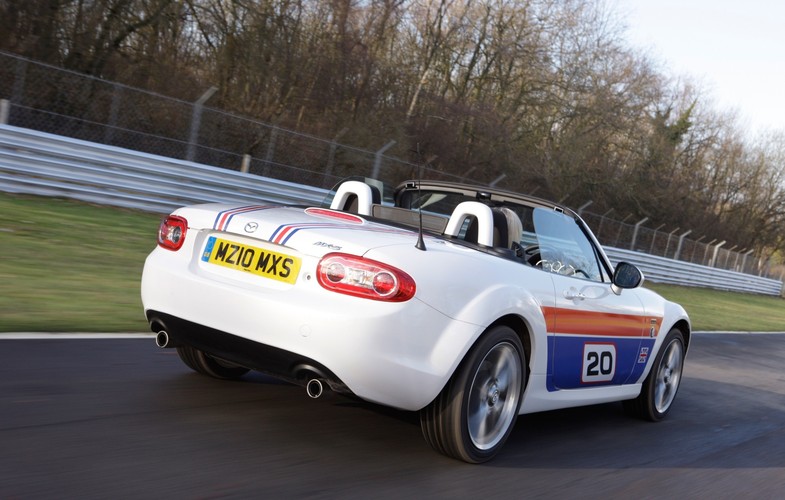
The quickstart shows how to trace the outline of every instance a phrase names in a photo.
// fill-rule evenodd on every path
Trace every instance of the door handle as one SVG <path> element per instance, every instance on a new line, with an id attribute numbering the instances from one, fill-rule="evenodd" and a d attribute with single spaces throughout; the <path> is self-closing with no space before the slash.
<path id="1" fill-rule="evenodd" d="M 584 294 L 574 289 L 567 289 L 569 290 L 565 290 L 563 294 L 566 299 L 571 300 L 583 300 L 587 297 Z"/>

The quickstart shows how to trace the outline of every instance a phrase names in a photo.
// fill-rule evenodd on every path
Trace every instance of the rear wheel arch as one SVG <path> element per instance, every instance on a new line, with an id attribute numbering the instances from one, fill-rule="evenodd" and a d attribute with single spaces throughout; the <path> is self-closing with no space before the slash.
<path id="1" fill-rule="evenodd" d="M 687 321 L 682 319 L 674 324 L 672 328 L 676 328 L 680 330 L 683 336 L 685 345 L 685 351 L 689 351 L 689 347 L 691 338 L 691 330 L 689 325 Z"/>
<path id="2" fill-rule="evenodd" d="M 499 326 L 506 326 L 512 329 L 518 337 L 523 347 L 525 359 L 523 360 L 526 378 L 523 390 L 525 391 L 531 370 L 529 365 L 531 357 L 532 344 L 531 333 L 524 319 L 518 315 L 512 314 L 508 314 L 497 319 L 486 327 L 474 340 L 466 349 L 462 356 L 456 360 L 453 368 L 446 381 L 442 386 L 439 393 L 443 392 L 457 372 L 461 365 L 474 348 L 483 338 L 490 331 Z M 438 399 L 438 395 L 431 402 L 432 404 L 435 399 Z"/>
<path id="3" fill-rule="evenodd" d="M 486 328 L 480 338 L 494 327 L 500 325 L 504 325 L 510 327 L 516 333 L 520 340 L 523 347 L 525 356 L 524 363 L 526 370 L 526 383 L 528 383 L 530 372 L 530 364 L 532 348 L 532 336 L 531 331 L 524 319 L 520 315 L 509 314 L 499 318 Z M 479 341 L 479 337 L 475 342 Z M 524 384 L 524 391 L 526 387 Z"/>

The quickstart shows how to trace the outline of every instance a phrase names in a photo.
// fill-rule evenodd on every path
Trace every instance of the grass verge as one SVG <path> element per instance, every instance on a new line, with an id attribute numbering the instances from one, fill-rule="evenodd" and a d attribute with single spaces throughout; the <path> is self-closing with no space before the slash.
<path id="1" fill-rule="evenodd" d="M 691 287 L 647 283 L 645 286 L 657 292 L 667 299 L 681 304 L 688 311 L 694 330 L 725 331 L 785 331 L 785 298 L 739 293 Z"/>
<path id="2" fill-rule="evenodd" d="M 145 213 L 102 207 L 55 198 L 18 196 L 0 192 L 0 331 L 71 331 L 92 332 L 147 331 L 140 298 L 140 277 L 145 257 L 154 247 L 160 216 Z"/>
<path id="3" fill-rule="evenodd" d="M 19 196 L 0 192 L 0 332 L 25 331 L 51 332 L 56 331 L 107 332 L 147 331 L 140 296 L 140 277 L 145 257 L 154 247 L 160 215 L 91 205 L 74 201 L 54 198 Z M 763 331 L 785 331 L 785 300 L 780 298 L 657 284 L 647 284 L 667 298 L 680 303 L 686 308 L 696 330 Z"/>

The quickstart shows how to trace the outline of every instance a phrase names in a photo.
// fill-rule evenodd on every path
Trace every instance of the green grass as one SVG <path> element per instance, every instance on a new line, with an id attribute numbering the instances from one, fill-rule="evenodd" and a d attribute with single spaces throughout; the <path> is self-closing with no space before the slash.
<path id="1" fill-rule="evenodd" d="M 49 332 L 54 331 L 105 332 L 147 331 L 140 296 L 140 278 L 145 257 L 154 247 L 160 216 L 139 212 L 101 207 L 68 200 L 0 194 L 0 332 L 25 331 Z M 690 315 L 696 330 L 785 331 L 785 300 L 779 298 L 655 284 L 647 284 L 650 288 L 683 305 Z"/>
<path id="2" fill-rule="evenodd" d="M 77 331 L 92 332 L 147 331 L 140 296 L 140 278 L 145 257 L 154 247 L 160 216 L 95 206 L 62 199 L 14 196 L 0 192 L 0 331 Z"/>
<path id="3" fill-rule="evenodd" d="M 777 297 L 737 293 L 699 288 L 647 283 L 645 286 L 659 293 L 669 300 L 680 303 L 688 312 L 695 330 L 722 331 L 785 331 L 785 299 Z"/>

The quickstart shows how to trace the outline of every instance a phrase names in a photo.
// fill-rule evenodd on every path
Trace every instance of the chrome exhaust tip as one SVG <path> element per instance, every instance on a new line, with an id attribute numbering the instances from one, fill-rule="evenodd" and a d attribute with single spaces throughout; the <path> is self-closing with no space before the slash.
<path id="1" fill-rule="evenodd" d="M 310 398 L 316 399 L 322 396 L 324 391 L 324 385 L 320 379 L 314 379 L 310 379 L 306 385 L 306 392 Z"/>
<path id="2" fill-rule="evenodd" d="M 156 345 L 160 348 L 165 348 L 169 346 L 170 341 L 167 331 L 161 330 L 156 334 L 155 339 Z"/>

